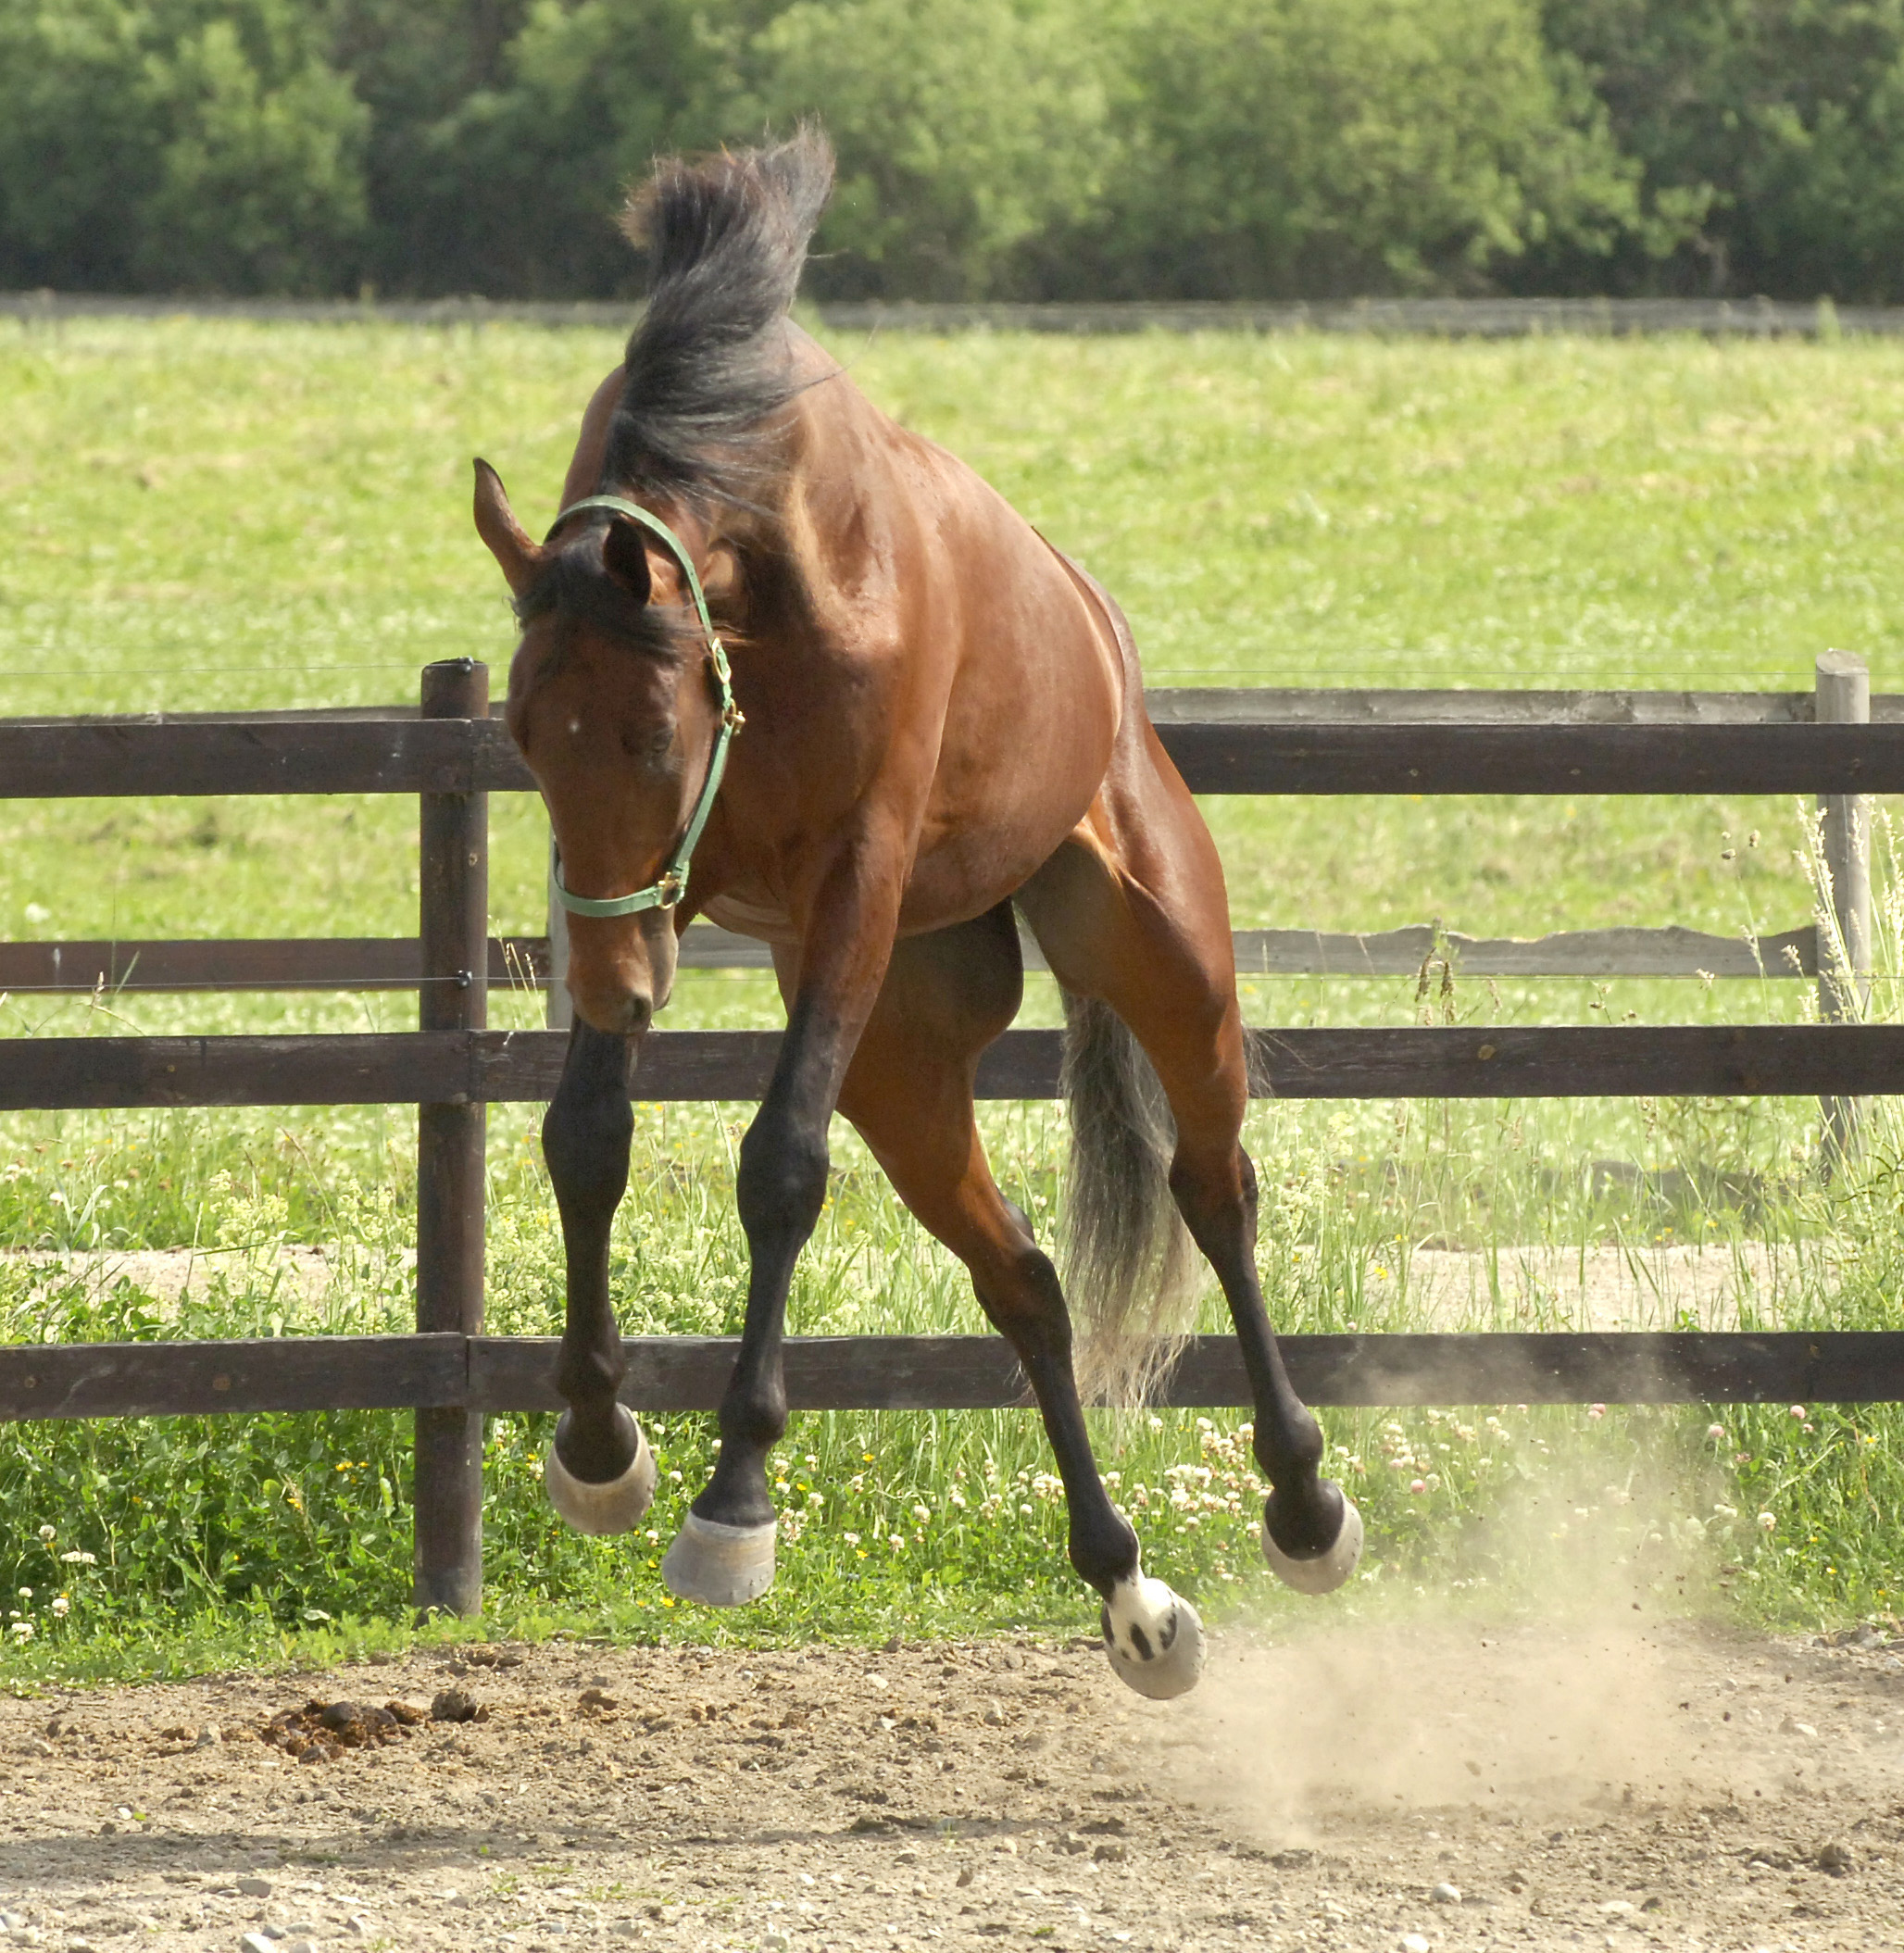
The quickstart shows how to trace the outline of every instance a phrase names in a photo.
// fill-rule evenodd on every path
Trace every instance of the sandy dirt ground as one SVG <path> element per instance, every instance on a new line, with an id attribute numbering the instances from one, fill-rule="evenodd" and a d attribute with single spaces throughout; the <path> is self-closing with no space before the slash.
<path id="1" fill-rule="evenodd" d="M 1200 1688 L 1176 1704 L 1147 1704 L 1118 1684 L 1095 1645 L 1010 1642 L 730 1653 L 557 1645 L 482 1647 L 300 1676 L 244 1676 L 0 1701 L 0 1937 L 56 1948 L 500 1947 L 532 1953 L 636 1942 L 652 1948 L 860 1949 L 1032 1943 L 1060 1948 L 1447 1949 L 1490 1947 L 1895 1948 L 1904 1945 L 1904 1643 L 1827 1648 L 1761 1641 L 1628 1613 L 1566 1627 L 1336 1622 L 1291 1641 L 1221 1635 Z M 362 1747 L 309 1736 L 322 1707 Z"/>

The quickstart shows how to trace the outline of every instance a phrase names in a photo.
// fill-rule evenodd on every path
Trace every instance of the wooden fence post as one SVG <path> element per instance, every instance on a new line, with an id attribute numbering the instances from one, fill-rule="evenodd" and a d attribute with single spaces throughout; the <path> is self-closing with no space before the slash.
<path id="1" fill-rule="evenodd" d="M 1873 946 L 1868 799 L 1861 795 L 1823 795 L 1818 797 L 1823 863 L 1829 880 L 1828 910 L 1822 901 L 1818 921 L 1818 987 L 1822 1021 L 1861 1020 L 1870 995 Z M 1870 682 L 1866 662 L 1851 654 L 1827 650 L 1815 661 L 1816 717 L 1819 723 L 1867 723 L 1870 720 Z M 1855 1146 L 1860 1105 L 1857 1097 L 1821 1098 L 1823 1161 L 1827 1171 Z"/>
<path id="2" fill-rule="evenodd" d="M 420 1030 L 486 1029 L 487 949 L 487 795 L 479 792 L 420 795 Z M 479 1334 L 483 1327 L 486 1108 L 480 1104 L 437 1103 L 419 1105 L 417 1330 Z M 482 1608 L 482 1414 L 461 1409 L 426 1408 L 415 1411 L 414 1594 L 417 1608 L 473 1616 Z M 463 657 L 432 664 L 422 673 L 421 713 L 425 719 L 487 719 L 488 669 Z"/>

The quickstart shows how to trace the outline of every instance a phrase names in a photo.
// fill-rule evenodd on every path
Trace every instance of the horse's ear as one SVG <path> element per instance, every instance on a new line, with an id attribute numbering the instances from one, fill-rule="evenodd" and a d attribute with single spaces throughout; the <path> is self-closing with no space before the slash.
<path id="1" fill-rule="evenodd" d="M 604 566 L 610 577 L 641 606 L 650 601 L 652 583 L 645 540 L 636 524 L 618 516 L 610 520 L 604 537 L 603 553 Z"/>
<path id="2" fill-rule="evenodd" d="M 485 460 L 475 459 L 474 520 L 477 532 L 498 563 L 513 594 L 520 595 L 534 579 L 541 566 L 542 551 L 516 520 L 498 474 Z"/>

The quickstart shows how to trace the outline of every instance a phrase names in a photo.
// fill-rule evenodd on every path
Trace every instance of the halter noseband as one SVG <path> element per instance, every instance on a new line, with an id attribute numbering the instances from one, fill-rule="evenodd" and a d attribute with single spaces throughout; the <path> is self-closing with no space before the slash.
<path id="1" fill-rule="evenodd" d="M 557 902 L 569 912 L 594 918 L 617 918 L 653 908 L 667 910 L 676 906 L 685 892 L 692 853 L 708 822 L 725 771 L 732 738 L 745 721 L 733 698 L 731 670 L 725 650 L 716 633 L 695 568 L 684 545 L 663 521 L 635 503 L 614 495 L 599 495 L 581 499 L 562 509 L 549 531 L 550 536 L 571 515 L 596 507 L 627 517 L 653 533 L 665 545 L 682 569 L 707 641 L 710 668 L 720 692 L 720 723 L 707 775 L 683 834 L 660 877 L 649 886 L 620 897 L 592 898 L 573 895 L 562 884 L 559 852 L 551 839 L 551 880 Z"/>

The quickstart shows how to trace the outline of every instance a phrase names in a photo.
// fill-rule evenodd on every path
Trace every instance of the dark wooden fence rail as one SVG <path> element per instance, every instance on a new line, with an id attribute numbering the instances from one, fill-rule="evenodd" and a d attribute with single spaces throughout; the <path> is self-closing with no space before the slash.
<path id="1" fill-rule="evenodd" d="M 1291 1335 L 1280 1341 L 1293 1378 L 1305 1401 L 1320 1406 L 1372 1407 L 1519 1403 L 1871 1402 L 1904 1399 L 1904 1335 L 1886 1332 L 1673 1333 Z M 435 1333 L 0 1347 L 0 1419 L 53 1419 L 409 1408 L 445 1417 L 556 1410 L 554 1339 Z M 788 1400 L 795 1409 L 956 1409 L 1017 1407 L 1030 1402 L 1022 1375 L 1003 1340 L 983 1335 L 791 1337 L 786 1346 Z M 630 1372 L 620 1396 L 638 1412 L 715 1408 L 739 1346 L 734 1338 L 627 1338 Z M 1164 1387 L 1163 1402 L 1187 1408 L 1247 1407 L 1247 1383 L 1233 1335 L 1195 1336 Z"/>
<path id="2" fill-rule="evenodd" d="M 1904 1095 L 1904 1025 L 1850 1025 L 1257 1030 L 1266 1095 L 1292 1099 Z M 279 1105 L 543 1103 L 552 1095 L 568 1038 L 558 1032 L 447 1031 L 269 1036 L 78 1038 L 0 1040 L 0 1110 Z M 778 1052 L 778 1032 L 680 1031 L 647 1036 L 633 1089 L 642 1101 L 731 1101 L 760 1096 Z M 993 1100 L 1058 1095 L 1059 1033 L 1021 1029 L 1004 1033 L 980 1060 L 978 1095 Z"/>
<path id="3" fill-rule="evenodd" d="M 1480 938 L 1419 924 L 1364 933 L 1293 929 L 1243 930 L 1233 935 L 1239 974 L 1249 976 L 1409 976 L 1440 955 L 1470 977 L 1650 976 L 1788 981 L 1818 974 L 1818 938 L 1815 924 L 1759 937 L 1725 936 L 1675 926 L 1560 932 L 1536 939 Z M 425 982 L 420 944 L 416 938 L 0 942 L 0 992 L 65 994 L 325 990 L 355 992 L 416 990 Z M 491 937 L 485 945 L 490 987 L 544 989 L 552 982 L 551 942 L 547 936 Z M 770 970 L 769 945 L 698 921 L 685 933 L 678 956 L 682 968 Z M 1021 938 L 1027 970 L 1047 967 L 1034 940 Z"/>
<path id="4" fill-rule="evenodd" d="M 1904 724 L 1719 723 L 1284 723 L 1171 717 L 1159 723 L 1159 734 L 1192 791 L 1202 794 L 1670 795 L 1863 794 L 1904 792 Z M 334 793 L 412 795 L 534 790 L 500 720 L 484 719 L 0 722 L 0 796 L 15 798 L 115 797 Z"/>
<path id="5" fill-rule="evenodd" d="M 484 1412 L 554 1408 L 552 1342 L 482 1334 L 483 1107 L 547 1099 L 561 1068 L 562 1034 L 484 1029 L 490 983 L 548 981 L 545 940 L 486 938 L 486 794 L 533 788 L 487 702 L 484 669 L 461 659 L 425 671 L 423 710 L 0 722 L 0 798 L 344 793 L 412 793 L 420 797 L 420 935 L 398 942 L 0 945 L 0 981 L 34 988 L 417 987 L 421 1028 L 385 1035 L 0 1039 L 0 1109 L 414 1102 L 420 1108 L 418 1333 L 409 1336 L 0 1347 L 0 1419 L 408 1407 L 417 1415 L 417 1590 L 419 1604 L 471 1612 L 481 1593 L 480 1430 Z M 1281 719 L 1250 718 L 1250 694 L 1190 692 L 1153 697 L 1160 737 L 1196 792 L 1269 794 L 1817 794 L 1851 807 L 1871 793 L 1904 793 L 1904 699 L 1872 699 L 1870 723 L 1822 723 L 1811 695 L 1273 695 Z M 1265 1089 L 1287 1098 L 1904 1094 L 1904 1027 L 1843 1022 L 1799 1026 L 1258 1031 Z M 1288 1339 L 1290 1367 L 1304 1396 L 1324 1406 L 1491 1402 L 1879 1400 L 1904 1398 L 1904 1333 L 1309 1336 Z M 982 1408 L 1022 1403 L 1023 1383 L 1003 1343 L 990 1337 L 797 1338 L 789 1347 L 789 1396 L 799 1408 Z M 763 1091 L 779 1042 L 771 1033 L 675 1032 L 647 1039 L 635 1088 L 645 1100 L 749 1100 Z M 633 1341 L 629 1403 L 658 1411 L 711 1408 L 733 1357 L 721 1339 Z M 1360 939 L 1246 932 L 1263 966 L 1394 970 L 1447 945 L 1424 929 Z M 1018 1030 L 985 1054 L 979 1091 L 993 1099 L 1056 1095 L 1058 1034 Z M 1170 1400 L 1185 1406 L 1246 1402 L 1233 1338 L 1197 1337 L 1171 1380 Z M 1623 968 L 1617 947 L 1467 945 L 1509 970 Z M 1819 968 L 1815 932 L 1723 945 L 1766 975 Z M 1716 938 L 1660 948 L 1662 970 L 1703 969 Z M 739 954 L 708 942 L 710 961 Z"/>

